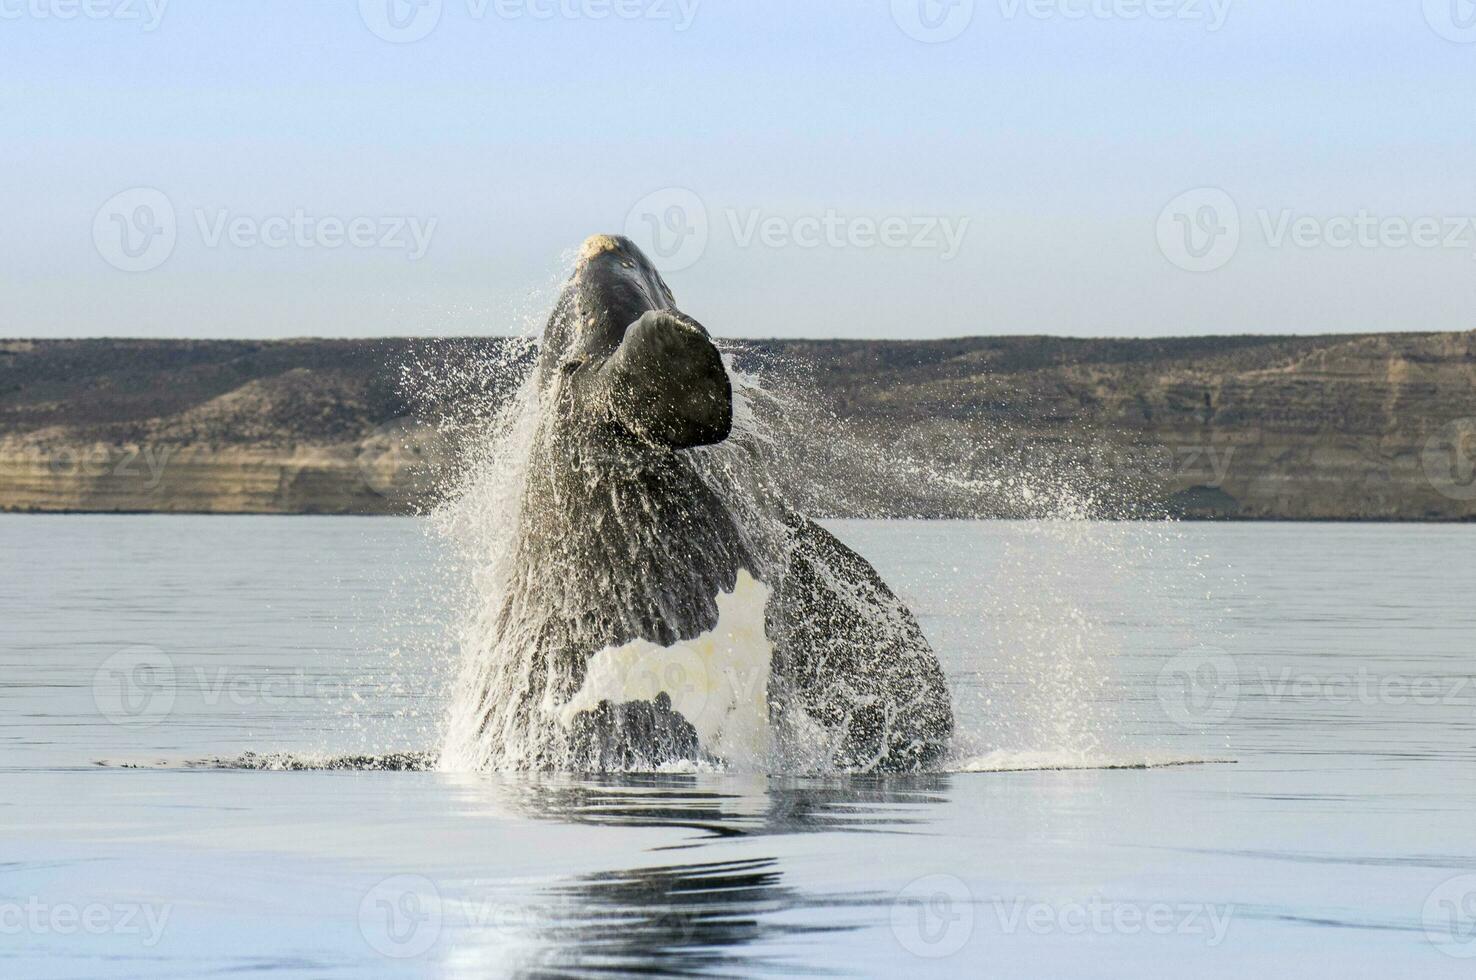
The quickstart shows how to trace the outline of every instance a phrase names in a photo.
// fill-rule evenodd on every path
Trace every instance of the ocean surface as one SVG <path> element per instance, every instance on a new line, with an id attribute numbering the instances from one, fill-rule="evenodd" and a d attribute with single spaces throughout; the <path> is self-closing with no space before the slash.
<path id="1" fill-rule="evenodd" d="M 414 519 L 0 515 L 0 976 L 23 978 L 260 976 L 761 975 L 1200 977 L 1472 977 L 1476 961 L 1476 526 L 836 522 L 831 529 L 868 557 L 913 608 L 949 670 L 961 734 L 946 773 L 889 778 L 708 772 L 593 778 L 416 771 L 414 763 L 435 750 L 458 653 L 449 635 L 458 573 Z"/>

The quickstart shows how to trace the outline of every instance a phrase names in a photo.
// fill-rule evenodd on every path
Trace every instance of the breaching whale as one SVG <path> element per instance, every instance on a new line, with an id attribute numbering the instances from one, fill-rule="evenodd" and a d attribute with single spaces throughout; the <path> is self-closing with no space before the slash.
<path id="1" fill-rule="evenodd" d="M 674 296 L 652 263 L 626 237 L 596 236 L 586 241 L 544 329 L 531 379 L 537 419 L 517 489 L 517 514 L 499 595 L 484 615 L 483 648 L 469 650 L 441 760 L 443 767 L 583 771 L 647 770 L 684 762 L 709 762 L 756 770 L 906 771 L 926 768 L 946 752 L 954 721 L 945 677 L 915 618 L 864 559 L 786 503 L 770 485 L 744 485 L 744 476 L 763 449 L 735 428 L 734 388 L 722 356 L 703 326 L 676 308 Z"/>

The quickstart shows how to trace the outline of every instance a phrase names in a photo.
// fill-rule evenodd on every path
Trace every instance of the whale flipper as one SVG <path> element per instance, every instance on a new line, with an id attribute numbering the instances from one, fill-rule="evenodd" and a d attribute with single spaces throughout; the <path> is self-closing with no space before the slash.
<path id="1" fill-rule="evenodd" d="M 655 310 L 647 312 L 627 328 L 620 344 L 601 369 L 615 416 L 626 428 L 648 440 L 677 450 L 719 443 L 728 437 L 732 424 L 732 390 L 721 356 L 704 328 L 691 318 L 672 310 Z"/>
<path id="2" fill-rule="evenodd" d="M 869 562 L 810 519 L 792 513 L 788 520 L 794 539 L 789 568 L 770 608 L 771 631 L 775 639 L 775 676 L 784 678 L 789 694 L 808 717 L 830 733 L 827 764 L 853 771 L 911 771 L 930 767 L 946 753 L 954 722 L 951 701 L 943 672 L 911 610 L 895 596 Z"/>

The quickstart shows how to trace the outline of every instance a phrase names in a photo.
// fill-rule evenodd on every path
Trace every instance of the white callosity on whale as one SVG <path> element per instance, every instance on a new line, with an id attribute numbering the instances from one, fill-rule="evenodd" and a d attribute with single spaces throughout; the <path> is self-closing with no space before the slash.
<path id="1" fill-rule="evenodd" d="M 745 571 L 740 571 L 734 591 L 716 596 L 717 625 L 693 639 L 663 647 L 643 638 L 597 652 L 588 663 L 583 686 L 563 709 L 563 721 L 569 725 L 578 713 L 594 709 L 602 700 L 617 703 L 652 700 L 664 691 L 671 700 L 672 708 L 694 726 L 703 753 L 742 770 L 764 767 L 769 760 L 770 739 L 768 693 L 773 649 L 765 631 L 765 611 L 771 591 Z"/>

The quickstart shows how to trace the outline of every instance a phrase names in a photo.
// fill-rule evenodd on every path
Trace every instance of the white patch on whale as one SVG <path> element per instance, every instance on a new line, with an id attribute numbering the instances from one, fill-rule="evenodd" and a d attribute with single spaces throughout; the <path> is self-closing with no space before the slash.
<path id="1" fill-rule="evenodd" d="M 675 709 L 695 727 L 703 751 L 737 768 L 761 767 L 769 756 L 768 686 L 773 650 L 765 631 L 765 611 L 770 589 L 740 568 L 733 592 L 715 596 L 719 617 L 713 628 L 690 640 L 663 647 L 643 638 L 600 650 L 590 659 L 582 687 L 562 710 L 562 721 L 567 726 L 579 712 L 594 709 L 603 699 L 615 703 L 650 700 L 666 691 Z"/>

